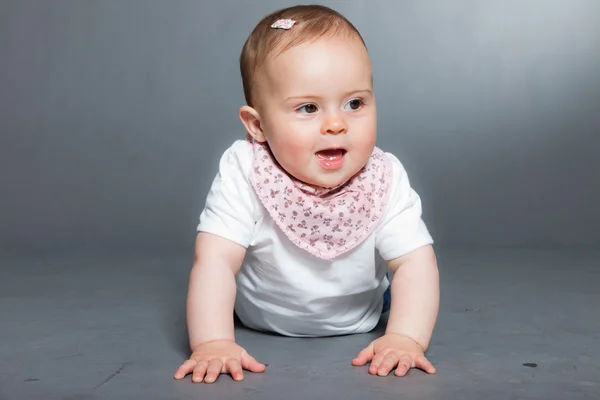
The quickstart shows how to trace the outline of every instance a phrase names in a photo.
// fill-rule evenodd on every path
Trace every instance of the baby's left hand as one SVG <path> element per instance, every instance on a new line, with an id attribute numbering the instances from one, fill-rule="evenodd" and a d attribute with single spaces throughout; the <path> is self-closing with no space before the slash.
<path id="1" fill-rule="evenodd" d="M 352 362 L 353 366 L 361 366 L 370 361 L 369 373 L 374 375 L 387 376 L 392 369 L 398 366 L 395 372 L 395 376 L 404 376 L 408 372 L 410 368 L 419 368 L 430 374 L 434 374 L 437 371 L 424 355 L 423 348 L 417 343 L 408 337 L 398 334 L 387 334 L 374 341 L 366 348 L 362 350 Z"/>

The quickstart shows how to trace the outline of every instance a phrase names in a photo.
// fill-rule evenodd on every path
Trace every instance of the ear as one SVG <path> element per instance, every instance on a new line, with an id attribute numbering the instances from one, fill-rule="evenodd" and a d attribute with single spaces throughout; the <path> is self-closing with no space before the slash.
<path id="1" fill-rule="evenodd" d="M 263 132 L 260 120 L 260 116 L 258 112 L 253 108 L 248 106 L 242 106 L 239 111 L 239 116 L 246 129 L 248 134 L 252 137 L 258 142 L 265 142 L 266 138 Z"/>

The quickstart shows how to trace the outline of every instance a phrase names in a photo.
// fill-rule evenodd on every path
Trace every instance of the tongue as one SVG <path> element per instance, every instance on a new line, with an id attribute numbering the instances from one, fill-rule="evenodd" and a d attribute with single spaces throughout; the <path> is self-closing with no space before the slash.
<path id="1" fill-rule="evenodd" d="M 343 156 L 343 151 L 340 149 L 330 149 L 326 150 L 323 150 L 316 153 L 316 154 L 318 158 L 332 161 L 341 159 Z"/>

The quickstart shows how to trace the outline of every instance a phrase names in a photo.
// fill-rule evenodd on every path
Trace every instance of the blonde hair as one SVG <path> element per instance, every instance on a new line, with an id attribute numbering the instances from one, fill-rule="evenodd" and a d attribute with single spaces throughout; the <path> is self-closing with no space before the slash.
<path id="1" fill-rule="evenodd" d="M 322 5 L 301 5 L 278 10 L 268 15 L 259 22 L 245 42 L 240 57 L 240 67 L 244 94 L 247 105 L 253 107 L 255 102 L 253 96 L 254 78 L 257 70 L 269 56 L 274 57 L 295 46 L 308 41 L 315 40 L 325 35 L 350 39 L 359 39 L 366 48 L 363 38 L 351 22 L 338 12 Z M 292 19 L 296 23 L 288 30 L 271 28 L 271 25 L 279 19 Z"/>

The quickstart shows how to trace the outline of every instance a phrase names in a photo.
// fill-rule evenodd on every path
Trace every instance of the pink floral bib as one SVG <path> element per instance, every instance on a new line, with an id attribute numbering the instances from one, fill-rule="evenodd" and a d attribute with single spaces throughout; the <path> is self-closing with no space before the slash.
<path id="1" fill-rule="evenodd" d="M 253 146 L 253 164 L 250 179 L 253 187 L 261 202 L 278 226 L 295 245 L 322 259 L 330 260 L 352 249 L 369 236 L 378 224 L 388 202 L 392 169 L 390 162 L 382 150 L 376 147 L 365 167 L 347 182 L 336 188 L 315 188 L 296 179 L 283 170 L 274 158 L 267 145 L 252 140 Z"/>

